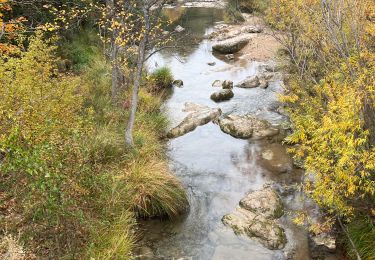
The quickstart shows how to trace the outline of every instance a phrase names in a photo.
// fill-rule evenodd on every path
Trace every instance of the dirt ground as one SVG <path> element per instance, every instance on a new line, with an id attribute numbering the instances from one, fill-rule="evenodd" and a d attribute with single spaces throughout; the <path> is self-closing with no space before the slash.
<path id="1" fill-rule="evenodd" d="M 245 26 L 252 26 L 264 28 L 261 33 L 254 33 L 250 34 L 251 39 L 249 43 L 241 50 L 235 56 L 241 56 L 241 58 L 246 60 L 263 61 L 267 61 L 271 59 L 275 59 L 278 50 L 282 47 L 280 43 L 273 37 L 274 33 L 271 29 L 267 27 L 263 19 L 259 17 L 247 14 L 244 14 L 245 22 L 239 24 L 231 25 L 223 25 L 223 28 L 218 30 L 216 34 L 218 35 L 225 34 L 229 34 L 240 29 Z"/>
<path id="2" fill-rule="evenodd" d="M 246 15 L 244 25 L 249 25 L 260 26 L 264 27 L 263 33 L 257 33 L 253 34 L 252 40 L 250 42 L 245 48 L 241 50 L 243 57 L 252 60 L 260 61 L 264 61 L 276 58 L 277 51 L 281 48 L 281 44 L 274 38 L 272 30 L 266 27 L 264 22 L 262 18 L 250 15 Z"/>

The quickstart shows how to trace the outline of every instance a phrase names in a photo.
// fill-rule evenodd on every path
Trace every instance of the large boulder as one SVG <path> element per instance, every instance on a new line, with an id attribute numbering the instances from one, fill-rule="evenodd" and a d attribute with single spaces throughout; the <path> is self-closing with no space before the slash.
<path id="1" fill-rule="evenodd" d="M 283 214 L 283 208 L 281 200 L 278 194 L 270 187 L 266 187 L 266 188 L 249 193 L 249 194 L 240 201 L 240 206 L 245 209 L 255 213 L 256 214 L 260 214 L 264 217 L 268 219 L 275 219 L 281 217 Z"/>
<path id="2" fill-rule="evenodd" d="M 247 139 L 252 137 L 261 139 L 262 138 L 271 137 L 279 134 L 279 129 L 272 126 L 268 121 L 262 120 L 252 116 L 248 115 L 243 116 L 231 115 L 227 115 L 227 116 L 220 118 L 215 122 L 219 125 L 222 131 L 233 136 L 237 138 Z"/>
<path id="3" fill-rule="evenodd" d="M 212 94 L 210 98 L 214 101 L 217 102 L 225 101 L 230 99 L 233 98 L 234 94 L 232 90 L 230 89 L 223 89 L 221 90 L 216 92 Z"/>
<path id="4" fill-rule="evenodd" d="M 250 39 L 248 36 L 238 36 L 232 38 L 221 41 L 216 42 L 212 47 L 213 50 L 224 54 L 231 54 L 235 53 L 239 51 L 243 48 L 249 43 Z"/>
<path id="5" fill-rule="evenodd" d="M 236 234 L 244 234 L 251 238 L 254 238 L 267 248 L 272 250 L 284 248 L 287 241 L 284 230 L 278 225 L 275 219 L 279 218 L 283 213 L 281 201 L 275 191 L 271 187 L 266 187 L 262 190 L 256 191 L 248 194 L 245 198 L 241 200 L 240 205 L 233 213 L 225 215 L 222 219 L 224 224 L 231 227 Z"/>
<path id="6" fill-rule="evenodd" d="M 186 112 L 190 112 L 183 120 L 180 124 L 169 131 L 167 135 L 170 138 L 175 138 L 183 135 L 194 130 L 199 126 L 206 124 L 218 118 L 222 113 L 221 109 L 217 108 L 212 108 L 205 106 L 197 104 L 191 103 L 186 103 L 184 111 Z"/>

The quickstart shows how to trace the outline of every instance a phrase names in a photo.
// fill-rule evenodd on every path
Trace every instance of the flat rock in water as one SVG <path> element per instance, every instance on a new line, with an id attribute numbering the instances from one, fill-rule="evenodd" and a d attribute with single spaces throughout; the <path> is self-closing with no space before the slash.
<path id="1" fill-rule="evenodd" d="M 221 41 L 215 43 L 212 47 L 213 50 L 224 54 L 231 54 L 235 53 L 239 51 L 243 48 L 249 43 L 250 39 L 248 36 L 238 36 L 236 37 Z"/>
<path id="2" fill-rule="evenodd" d="M 249 194 L 240 201 L 240 206 L 245 209 L 250 211 L 256 214 L 260 214 L 264 217 L 268 219 L 275 219 L 281 217 L 283 214 L 283 208 L 281 200 L 278 194 L 270 187 L 266 187 L 266 188 L 249 193 Z"/>
<path id="3" fill-rule="evenodd" d="M 241 200 L 240 205 L 233 213 L 224 216 L 222 220 L 224 224 L 231 227 L 236 234 L 244 234 L 251 238 L 254 238 L 267 248 L 272 250 L 283 249 L 287 241 L 284 230 L 278 225 L 275 219 L 280 217 L 280 214 L 275 214 L 275 210 L 282 212 L 282 206 L 277 194 L 270 188 L 264 188 L 266 189 L 251 193 Z M 269 195 L 272 202 L 267 202 L 267 196 Z"/>
<path id="4" fill-rule="evenodd" d="M 233 98 L 234 94 L 232 90 L 230 89 L 223 89 L 219 91 L 212 94 L 210 98 L 214 101 L 217 102 L 226 101 L 232 98 Z"/>
<path id="5" fill-rule="evenodd" d="M 247 139 L 252 137 L 257 138 L 263 138 L 275 136 L 279 133 L 279 129 L 273 127 L 270 123 L 265 120 L 259 119 L 255 117 L 249 115 L 241 116 L 233 115 L 229 115 L 222 118 L 220 118 L 216 121 L 220 127 L 222 131 L 233 136 L 237 138 Z"/>
<path id="6" fill-rule="evenodd" d="M 170 138 L 175 138 L 183 135 L 194 130 L 199 126 L 206 124 L 214 120 L 220 116 L 222 112 L 219 108 L 212 108 L 205 106 L 197 104 L 191 103 L 185 103 L 185 107 L 184 112 L 190 112 L 183 120 L 179 125 L 169 131 L 167 136 Z"/>

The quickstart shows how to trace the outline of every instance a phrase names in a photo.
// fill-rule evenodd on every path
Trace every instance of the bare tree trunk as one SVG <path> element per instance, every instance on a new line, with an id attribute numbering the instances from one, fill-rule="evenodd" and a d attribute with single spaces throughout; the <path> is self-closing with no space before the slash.
<path id="1" fill-rule="evenodd" d="M 370 146 L 374 146 L 375 144 L 375 111 L 374 102 L 371 98 L 365 97 L 364 102 L 364 128 L 369 131 L 369 137 L 368 137 Z"/>
<path id="2" fill-rule="evenodd" d="M 134 83 L 132 92 L 132 96 L 130 114 L 127 125 L 125 133 L 125 144 L 128 146 L 134 146 L 133 135 L 133 130 L 136 114 L 138 103 L 138 94 L 141 82 L 142 73 L 145 57 L 146 48 L 148 41 L 148 36 L 150 29 L 150 25 L 149 10 L 144 3 L 143 9 L 145 25 L 145 32 L 143 37 L 138 48 L 138 55 L 137 66 L 134 78 Z"/>
<path id="3" fill-rule="evenodd" d="M 122 81 L 123 76 L 120 68 L 119 59 L 119 46 L 117 43 L 116 39 L 118 36 L 118 29 L 114 29 L 111 38 L 111 52 L 110 59 L 112 67 L 112 80 L 111 93 L 112 103 L 116 103 L 119 91 L 121 87 Z M 108 8 L 110 11 L 110 18 L 112 21 L 115 17 L 115 11 L 116 13 L 115 5 L 115 1 L 117 0 L 106 0 L 106 4 Z"/>

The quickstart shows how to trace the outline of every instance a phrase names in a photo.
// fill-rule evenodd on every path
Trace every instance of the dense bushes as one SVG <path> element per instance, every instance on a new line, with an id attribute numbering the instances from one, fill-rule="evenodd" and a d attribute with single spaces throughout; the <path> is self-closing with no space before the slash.
<path id="1" fill-rule="evenodd" d="M 281 33 L 276 36 L 284 46 L 290 58 L 289 76 L 287 81 L 288 93 L 281 99 L 288 104 L 288 111 L 295 130 L 286 140 L 289 144 L 297 144 L 292 150 L 296 159 L 304 161 L 308 181 L 305 186 L 306 191 L 332 218 L 326 223 L 333 223 L 338 216 L 348 223 L 358 215 L 366 215 L 372 222 L 375 215 L 374 201 L 375 197 L 375 149 L 373 139 L 375 135 L 374 113 L 375 69 L 375 3 L 371 1 L 328 1 L 312 0 L 306 1 L 272 0 L 268 14 L 268 22 Z M 319 231 L 319 227 L 314 227 L 314 231 Z M 372 229 L 368 235 L 374 234 Z"/>
<path id="2" fill-rule="evenodd" d="M 321 206 L 325 206 L 338 215 L 348 217 L 352 215 L 355 205 L 361 200 L 367 201 L 367 196 L 374 196 L 375 183 L 372 175 L 375 167 L 374 149 L 369 140 L 369 130 L 364 127 L 366 119 L 364 112 L 365 104 L 374 99 L 375 66 L 374 61 L 375 57 L 373 42 L 375 34 L 374 25 L 374 2 L 368 1 L 359 4 L 354 1 L 347 1 L 340 4 L 327 3 L 323 4 L 319 1 L 296 1 L 274 0 L 269 15 L 269 20 L 273 26 L 285 33 L 280 38 L 288 52 L 292 62 L 291 72 L 292 76 L 288 83 L 290 92 L 283 100 L 289 102 L 289 110 L 295 129 L 294 133 L 286 139 L 291 143 L 301 144 L 293 150 L 297 158 L 304 159 L 307 172 L 315 175 L 315 181 L 306 187 L 312 192 L 312 196 Z"/>

